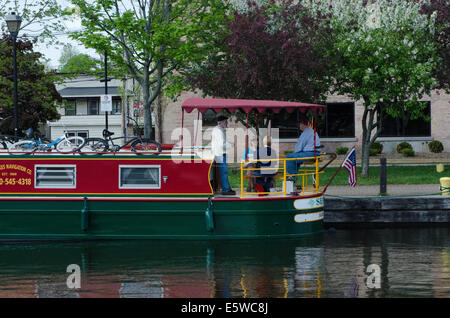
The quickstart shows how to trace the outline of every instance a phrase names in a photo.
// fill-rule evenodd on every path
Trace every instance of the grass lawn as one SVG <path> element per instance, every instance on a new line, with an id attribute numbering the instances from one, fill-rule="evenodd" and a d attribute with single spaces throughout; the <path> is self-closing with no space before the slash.
<path id="1" fill-rule="evenodd" d="M 442 177 L 450 177 L 450 165 L 445 165 L 444 172 L 440 173 L 436 172 L 436 168 L 435 164 L 430 166 L 387 166 L 387 184 L 439 184 L 439 179 Z M 361 177 L 361 168 L 357 166 L 358 185 L 378 185 L 380 177 L 380 167 L 374 166 L 369 168 L 369 177 Z M 338 173 L 330 185 L 348 185 L 348 172 L 343 167 Z M 320 184 L 325 185 L 334 174 L 338 168 L 332 167 L 326 169 L 320 176 Z M 233 173 L 231 167 L 229 170 L 229 180 L 232 187 L 240 188 L 240 172 Z M 276 184 L 281 184 L 278 179 Z M 235 170 L 239 171 L 238 169 L 234 168 Z M 245 186 L 247 184 L 245 180 Z"/>

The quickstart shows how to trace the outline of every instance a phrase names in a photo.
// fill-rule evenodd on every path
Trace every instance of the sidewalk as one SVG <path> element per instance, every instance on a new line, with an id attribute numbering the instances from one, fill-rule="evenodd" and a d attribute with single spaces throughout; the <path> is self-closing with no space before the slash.
<path id="1" fill-rule="evenodd" d="M 408 185 L 404 184 L 398 185 L 391 185 L 387 184 L 387 196 L 421 196 L 428 195 L 439 196 L 440 190 L 440 184 L 418 184 Z M 378 196 L 380 191 L 380 185 L 358 185 L 354 188 L 348 185 L 342 186 L 334 186 L 330 185 L 325 194 L 325 198 L 327 195 L 332 196 L 357 197 L 374 196 Z"/>
<path id="2" fill-rule="evenodd" d="M 439 164 L 450 165 L 450 153 L 444 153 L 437 154 L 427 153 L 419 153 L 414 157 L 404 157 L 399 154 L 388 153 L 370 157 L 370 165 L 380 165 L 380 158 L 384 157 L 387 158 L 387 165 L 435 165 Z M 438 179 L 436 184 L 387 184 L 387 196 L 417 196 L 432 195 L 437 196 L 436 194 L 440 193 L 440 186 Z M 325 195 L 336 196 L 355 197 L 374 196 L 378 196 L 380 191 L 380 185 L 358 185 L 354 188 L 347 185 L 341 186 L 336 186 L 330 185 L 327 190 Z M 339 166 L 343 161 L 345 156 L 339 156 L 333 163 L 334 166 Z M 357 165 L 361 166 L 361 159 L 357 157 Z M 450 176 L 450 172 L 448 170 L 444 176 Z"/>
<path id="3" fill-rule="evenodd" d="M 380 165 L 380 158 L 387 158 L 387 165 L 404 165 L 402 166 L 411 165 L 434 165 L 439 164 L 450 165 L 450 153 L 431 154 L 429 153 L 419 153 L 413 157 L 404 157 L 399 154 L 383 154 L 375 156 L 371 156 L 369 159 L 369 165 Z M 344 155 L 339 155 L 333 163 L 329 166 L 340 166 L 345 157 Z M 361 158 L 357 156 L 357 166 L 361 166 Z"/>

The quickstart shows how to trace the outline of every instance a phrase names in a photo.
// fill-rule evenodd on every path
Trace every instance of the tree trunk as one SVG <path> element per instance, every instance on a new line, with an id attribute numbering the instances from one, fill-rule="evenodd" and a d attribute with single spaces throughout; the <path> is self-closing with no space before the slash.
<path id="1" fill-rule="evenodd" d="M 369 170 L 370 150 L 370 135 L 366 134 L 366 137 L 363 133 L 362 153 L 362 160 L 361 158 L 362 170 L 361 175 L 364 176 L 369 176 Z M 366 140 L 369 139 L 369 141 Z"/>
<path id="2" fill-rule="evenodd" d="M 141 86 L 142 88 L 144 108 L 144 138 L 152 138 L 153 134 L 151 105 L 150 94 L 150 90 L 148 76 L 144 76 L 144 78 Z"/>
<path id="3" fill-rule="evenodd" d="M 371 108 L 365 104 L 362 123 L 363 132 L 362 141 L 362 156 L 361 163 L 362 169 L 361 176 L 369 176 L 370 151 L 370 147 L 379 135 L 381 133 L 382 127 L 381 117 L 382 113 L 382 106 L 379 102 L 375 107 Z M 376 129 L 375 133 L 374 133 L 372 137 L 372 130 Z"/>
<path id="4" fill-rule="evenodd" d="M 162 129 L 162 96 L 161 92 L 158 96 L 157 109 L 157 116 L 158 134 L 158 142 L 161 143 L 163 142 L 162 137 L 163 136 Z"/>

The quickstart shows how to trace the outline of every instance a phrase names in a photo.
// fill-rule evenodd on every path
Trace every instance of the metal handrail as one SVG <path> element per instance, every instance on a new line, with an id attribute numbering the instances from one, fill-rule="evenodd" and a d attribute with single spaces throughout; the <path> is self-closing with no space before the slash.
<path id="1" fill-rule="evenodd" d="M 273 194 L 282 194 L 286 197 L 288 195 L 286 192 L 286 185 L 287 177 L 293 176 L 302 177 L 302 195 L 307 191 L 311 191 L 315 194 L 320 193 L 322 189 L 319 184 L 319 176 L 323 171 L 324 167 L 320 168 L 319 163 L 325 156 L 325 154 L 313 157 L 295 158 L 284 158 L 252 159 L 242 160 L 240 164 L 241 188 L 241 198 L 244 198 L 246 194 L 256 194 L 260 195 Z M 281 174 L 282 184 L 282 191 L 264 192 L 246 192 L 244 189 L 244 171 L 262 171 L 264 170 L 275 170 L 278 172 L 273 176 Z M 301 160 L 303 161 L 308 160 L 309 163 L 313 163 L 311 168 L 305 168 L 305 166 L 298 170 L 298 173 L 294 174 L 288 174 L 286 170 L 286 161 L 290 160 Z M 276 162 L 275 167 L 248 168 L 247 166 L 252 163 L 257 163 L 260 162 Z M 312 186 L 308 184 L 308 178 L 310 175 L 313 179 Z M 332 158 L 325 166 L 330 165 L 328 164 L 336 158 Z M 250 177 L 265 177 L 263 176 L 251 175 Z"/>

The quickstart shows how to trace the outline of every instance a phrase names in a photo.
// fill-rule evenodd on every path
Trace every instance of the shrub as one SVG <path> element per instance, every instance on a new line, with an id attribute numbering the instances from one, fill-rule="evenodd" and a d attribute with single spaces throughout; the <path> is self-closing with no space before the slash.
<path id="1" fill-rule="evenodd" d="M 378 150 L 379 149 L 371 148 L 369 150 L 369 155 L 371 156 L 375 156 L 379 153 Z"/>
<path id="2" fill-rule="evenodd" d="M 413 150 L 413 149 L 412 145 L 406 142 L 401 142 L 401 143 L 397 145 L 397 152 L 399 153 L 403 153 L 403 149 L 409 149 Z"/>
<path id="3" fill-rule="evenodd" d="M 336 150 L 335 150 L 338 155 L 344 155 L 348 152 L 348 148 L 346 147 L 337 147 Z"/>
<path id="4" fill-rule="evenodd" d="M 415 153 L 413 149 L 409 148 L 404 148 L 402 151 L 403 156 L 407 157 L 411 157 L 415 155 Z"/>
<path id="5" fill-rule="evenodd" d="M 434 140 L 429 143 L 428 144 L 429 151 L 435 153 L 440 153 L 442 152 L 444 148 L 443 149 L 443 144 L 439 141 L 438 140 Z"/>
<path id="6" fill-rule="evenodd" d="M 375 149 L 377 150 L 377 154 L 380 154 L 381 153 L 383 149 L 383 145 L 379 142 L 376 142 L 376 141 L 372 143 L 371 148 L 371 149 Z"/>

